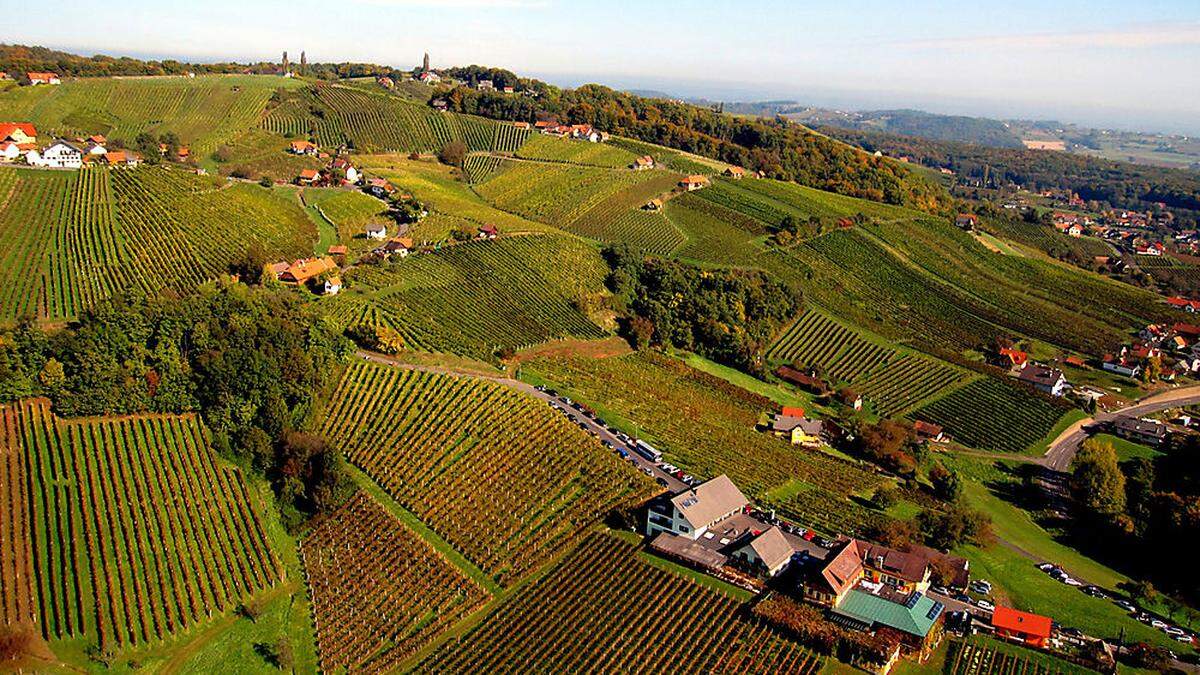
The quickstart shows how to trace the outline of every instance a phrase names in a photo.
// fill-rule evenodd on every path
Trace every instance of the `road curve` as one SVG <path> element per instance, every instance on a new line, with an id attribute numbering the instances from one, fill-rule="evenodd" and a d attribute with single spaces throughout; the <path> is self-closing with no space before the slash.
<path id="1" fill-rule="evenodd" d="M 1042 460 L 1043 466 L 1058 471 L 1066 471 L 1079 447 L 1090 435 L 1097 432 L 1108 423 L 1123 417 L 1136 417 L 1174 407 L 1200 403 L 1200 385 L 1193 385 L 1157 393 L 1140 400 L 1134 404 L 1123 409 L 1099 414 L 1076 422 L 1061 432 L 1057 438 L 1051 442 Z"/>

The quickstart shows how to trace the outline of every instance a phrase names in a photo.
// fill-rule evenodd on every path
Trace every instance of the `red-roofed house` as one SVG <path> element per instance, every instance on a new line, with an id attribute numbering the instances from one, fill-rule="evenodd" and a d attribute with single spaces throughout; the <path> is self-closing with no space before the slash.
<path id="1" fill-rule="evenodd" d="M 319 172 L 314 169 L 303 169 L 300 173 L 296 182 L 303 184 L 310 184 L 316 182 L 319 177 Z"/>
<path id="2" fill-rule="evenodd" d="M 20 157 L 21 151 L 19 146 L 17 143 L 10 141 L 0 141 L 0 160 L 7 161 L 12 161 Z"/>
<path id="3" fill-rule="evenodd" d="M 33 124 L 25 123 L 0 123 L 0 141 L 10 141 L 19 144 L 36 143 L 37 131 Z"/>
<path id="4" fill-rule="evenodd" d="M 495 225 L 489 224 L 485 224 L 478 228 L 479 238 L 488 239 L 495 239 L 498 234 L 498 230 Z"/>
<path id="5" fill-rule="evenodd" d="M 961 213 L 956 216 L 955 223 L 959 227 L 965 229 L 970 230 L 976 227 L 978 222 L 977 216 L 970 214 L 963 214 Z"/>
<path id="6" fill-rule="evenodd" d="M 782 406 L 781 416 L 785 417 L 804 417 L 805 413 L 804 408 L 796 406 Z"/>
<path id="7" fill-rule="evenodd" d="M 306 140 L 292 140 L 289 149 L 292 154 L 303 155 L 315 155 L 318 151 L 318 147 L 314 144 Z"/>
<path id="8" fill-rule="evenodd" d="M 695 174 L 693 175 L 689 175 L 679 182 L 680 187 L 684 188 L 688 191 L 692 191 L 700 189 L 708 185 L 708 178 L 703 175 Z"/>
<path id="9" fill-rule="evenodd" d="M 1200 310 L 1200 300 L 1190 300 L 1178 296 L 1169 298 L 1165 301 L 1170 305 L 1188 312 L 1193 313 Z"/>
<path id="10" fill-rule="evenodd" d="M 1021 641 L 1028 645 L 1036 647 L 1045 647 L 1046 640 L 1051 636 L 1052 620 L 1048 617 L 1042 616 L 1005 607 L 997 606 L 992 615 L 992 625 L 995 629 L 998 637 Z"/>
<path id="11" fill-rule="evenodd" d="M 1007 367 L 1019 367 L 1027 364 L 1028 356 L 1026 352 L 1012 348 L 1002 348 L 998 350 L 1000 363 Z"/>
<path id="12" fill-rule="evenodd" d="M 31 85 L 45 84 L 54 85 L 60 84 L 61 82 L 57 74 L 46 72 L 28 72 L 27 77 Z"/>

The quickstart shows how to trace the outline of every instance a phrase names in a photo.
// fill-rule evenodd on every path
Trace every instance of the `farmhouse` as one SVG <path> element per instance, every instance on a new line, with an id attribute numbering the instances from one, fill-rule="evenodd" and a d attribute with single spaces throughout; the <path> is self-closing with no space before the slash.
<path id="1" fill-rule="evenodd" d="M 98 157 L 107 154 L 107 150 L 103 144 L 95 142 L 89 142 L 85 152 L 85 154 L 91 157 Z"/>
<path id="2" fill-rule="evenodd" d="M 320 258 L 298 259 L 279 274 L 279 281 L 290 284 L 302 284 L 327 272 L 338 270 L 337 266 L 330 257 Z"/>
<path id="3" fill-rule="evenodd" d="M 81 168 L 83 163 L 83 152 L 78 148 L 64 140 L 59 139 L 41 152 L 31 151 L 27 157 L 30 164 L 35 166 L 53 168 Z"/>
<path id="4" fill-rule="evenodd" d="M 1016 368 L 1022 368 L 1028 363 L 1028 354 L 1025 352 L 1012 347 L 1001 347 L 997 352 L 995 361 L 996 365 L 1007 369 Z"/>
<path id="5" fill-rule="evenodd" d="M 7 141 L 15 143 L 19 145 L 31 144 L 35 144 L 37 140 L 37 132 L 34 124 L 24 123 L 0 123 L 0 141 Z M 21 149 L 32 149 L 32 145 L 30 147 Z"/>
<path id="6" fill-rule="evenodd" d="M 381 199 L 385 199 L 390 194 L 396 190 L 386 179 L 376 177 L 367 180 L 367 191 L 374 196 Z"/>
<path id="7" fill-rule="evenodd" d="M 978 223 L 978 218 L 973 214 L 960 213 L 956 216 L 955 225 L 968 231 L 974 229 Z"/>
<path id="8" fill-rule="evenodd" d="M 413 239 L 406 237 L 394 237 L 374 251 L 378 254 L 388 256 L 395 255 L 400 258 L 406 258 L 414 246 Z"/>
<path id="9" fill-rule="evenodd" d="M 314 169 L 303 169 L 297 177 L 297 183 L 302 184 L 312 184 L 318 181 L 320 177 L 320 175 L 318 171 Z"/>
<path id="10" fill-rule="evenodd" d="M 631 168 L 635 170 L 644 170 L 653 169 L 655 165 L 653 158 L 647 154 L 643 156 L 637 157 L 631 165 Z"/>
<path id="11" fill-rule="evenodd" d="M 708 184 L 708 179 L 705 175 L 694 174 L 686 177 L 679 182 L 679 186 L 690 192 L 691 191 L 698 190 L 707 186 Z"/>
<path id="12" fill-rule="evenodd" d="M 653 211 L 658 211 L 662 209 L 663 203 L 661 199 L 655 198 L 648 201 L 643 207 L 644 210 Z"/>
<path id="13" fill-rule="evenodd" d="M 322 289 L 324 295 L 335 295 L 339 293 L 342 288 L 342 281 L 340 277 L 336 276 L 331 276 L 324 281 Z"/>
<path id="14" fill-rule="evenodd" d="M 921 420 L 917 420 L 913 424 L 914 431 L 919 439 L 936 443 L 941 442 L 945 440 L 945 435 L 942 426 Z"/>
<path id="15" fill-rule="evenodd" d="M 387 237 L 387 233 L 386 226 L 381 223 L 369 223 L 365 229 L 365 235 L 367 239 L 376 240 L 381 240 Z"/>
<path id="16" fill-rule="evenodd" d="M 395 84 L 391 77 L 379 77 L 376 83 L 383 87 L 390 89 L 394 88 Z"/>
<path id="17" fill-rule="evenodd" d="M 810 375 L 790 366 L 779 366 L 775 372 L 776 376 L 783 380 L 796 385 L 809 392 L 823 395 L 829 393 L 829 386 L 825 381 L 818 377 Z"/>
<path id="18" fill-rule="evenodd" d="M 776 576 L 787 568 L 792 560 L 795 550 L 781 529 L 775 525 L 756 536 L 753 536 L 747 543 L 736 550 L 734 554 L 735 558 L 748 566 L 759 570 L 769 577 Z"/>
<path id="19" fill-rule="evenodd" d="M 347 246 L 343 245 L 333 245 L 328 248 L 328 254 L 332 256 L 344 256 L 347 254 L 348 250 Z"/>
<path id="20" fill-rule="evenodd" d="M 10 162 L 20 157 L 21 151 L 17 143 L 10 141 L 0 141 L 0 160 L 6 161 Z"/>
<path id="21" fill-rule="evenodd" d="M 104 156 L 104 162 L 113 167 L 123 166 L 134 167 L 139 165 L 141 160 L 137 154 L 131 151 L 125 150 L 107 152 Z"/>
<path id="22" fill-rule="evenodd" d="M 1200 300 L 1190 300 L 1178 296 L 1174 296 L 1167 299 L 1166 301 L 1169 305 L 1190 313 L 1194 313 L 1200 309 Z"/>
<path id="23" fill-rule="evenodd" d="M 727 476 L 723 474 L 698 486 L 668 498 L 664 498 L 651 503 L 647 518 L 647 535 L 652 536 L 660 532 L 695 540 L 702 536 L 721 521 L 743 511 L 749 504 L 747 499 Z"/>
<path id="24" fill-rule="evenodd" d="M 737 166 L 728 166 L 724 172 L 725 175 L 736 180 L 739 180 L 745 177 L 746 173 L 744 168 Z"/>
<path id="25" fill-rule="evenodd" d="M 435 72 L 427 70 L 418 74 L 417 79 L 422 82 L 430 84 L 435 84 L 441 82 L 441 77 Z"/>
<path id="26" fill-rule="evenodd" d="M 360 173 L 348 160 L 339 157 L 333 160 L 330 165 L 332 169 L 340 171 L 344 173 L 346 182 L 353 183 L 357 183 L 360 177 Z"/>
<path id="27" fill-rule="evenodd" d="M 836 397 L 838 401 L 856 411 L 861 410 L 863 406 L 863 397 L 858 393 L 851 389 L 842 389 L 837 393 Z"/>
<path id="28" fill-rule="evenodd" d="M 289 152 L 296 155 L 316 155 L 319 151 L 318 146 L 306 140 L 292 140 L 289 147 Z"/>
<path id="29" fill-rule="evenodd" d="M 511 94 L 515 93 L 515 88 L 512 86 L 504 86 L 502 89 L 503 93 L 507 94 Z"/>
<path id="30" fill-rule="evenodd" d="M 1153 446 L 1158 446 L 1167 438 L 1167 429 L 1165 425 L 1157 420 L 1147 419 L 1138 419 L 1130 417 L 1120 417 L 1112 425 L 1112 430 L 1115 435 L 1135 442 Z"/>
<path id="31" fill-rule="evenodd" d="M 1165 246 L 1160 242 L 1155 242 L 1147 245 L 1137 245 L 1134 250 L 1136 255 L 1149 256 L 1162 256 L 1165 251 Z"/>
<path id="32" fill-rule="evenodd" d="M 1004 639 L 1019 641 L 1033 647 L 1044 648 L 1051 634 L 1052 622 L 1050 618 L 997 605 L 991 617 L 991 624 L 997 636 Z"/>
<path id="33" fill-rule="evenodd" d="M 60 79 L 57 74 L 48 72 L 29 72 L 26 74 L 30 84 L 31 85 L 47 84 L 50 85 L 57 85 L 61 83 Z"/>
<path id="34" fill-rule="evenodd" d="M 1057 397 L 1063 395 L 1067 388 L 1067 381 L 1061 370 L 1037 364 L 1027 364 L 1019 371 L 1018 380 L 1033 387 L 1039 391 Z"/>
<path id="35" fill-rule="evenodd" d="M 484 224 L 478 228 L 478 237 L 482 239 L 495 239 L 498 235 L 498 230 L 494 224 Z"/>
<path id="36" fill-rule="evenodd" d="M 824 427 L 821 421 L 804 417 L 802 410 L 798 416 L 788 415 L 785 407 L 785 413 L 776 415 L 772 423 L 771 431 L 776 435 L 789 438 L 792 444 L 807 447 L 817 447 L 821 445 Z"/>

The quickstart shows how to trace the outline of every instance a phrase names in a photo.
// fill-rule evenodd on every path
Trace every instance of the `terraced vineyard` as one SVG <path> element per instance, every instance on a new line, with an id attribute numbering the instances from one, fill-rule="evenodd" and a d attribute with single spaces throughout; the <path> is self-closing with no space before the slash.
<path id="1" fill-rule="evenodd" d="M 497 383 L 358 363 L 350 366 L 333 397 L 322 431 L 345 452 L 349 460 L 367 473 L 400 503 L 501 584 L 510 584 L 576 538 L 584 528 L 614 508 L 646 498 L 652 489 L 649 480 L 632 470 L 579 429 L 535 399 Z"/>
<path id="2" fill-rule="evenodd" d="M 974 638 L 966 640 L 953 640 L 949 644 L 944 673 L 948 675 L 1083 675 L 1096 672 L 1091 670 L 1037 651 L 995 641 Z"/>
<path id="3" fill-rule="evenodd" d="M 866 536 L 887 527 L 889 520 L 887 516 L 856 501 L 849 501 L 822 487 L 805 483 L 797 489 L 786 490 L 786 496 L 768 499 L 764 502 L 777 510 L 783 516 L 832 537 L 840 535 L 855 536 Z M 829 508 L 832 503 L 838 504 L 837 508 Z"/>
<path id="4" fill-rule="evenodd" d="M 411 256 L 398 264 L 356 268 L 349 277 L 357 284 L 352 292 L 344 292 L 325 304 L 342 325 L 351 326 L 370 316 L 400 332 L 410 348 L 427 351 L 448 351 L 489 360 L 500 350 L 520 348 L 562 337 L 599 338 L 608 335 L 580 309 L 604 294 L 603 279 L 607 268 L 594 248 L 576 239 L 563 236 L 516 236 L 490 241 L 477 241 L 445 247 L 433 253 Z"/>
<path id="5" fill-rule="evenodd" d="M 809 310 L 782 334 L 768 350 L 767 359 L 821 368 L 829 380 L 850 384 L 871 402 L 876 412 L 883 416 L 892 416 L 910 408 L 930 397 L 964 381 L 968 375 L 956 367 L 924 356 L 902 352 L 866 339 L 855 331 L 817 311 Z"/>
<path id="6" fill-rule="evenodd" d="M 35 626 L 39 620 L 35 584 L 32 529 L 29 522 L 30 509 L 32 505 L 25 473 L 25 460 L 22 450 L 17 416 L 0 412 L 0 626 Z"/>
<path id="7" fill-rule="evenodd" d="M 407 101 L 395 96 L 339 85 L 318 84 L 296 93 L 271 110 L 262 120 L 262 127 L 272 133 L 314 137 L 321 146 L 336 147 L 346 143 L 362 151 L 422 152 L 437 151 L 453 140 L 463 140 L 470 151 L 492 150 L 496 142 L 508 147 L 519 140 L 518 130 L 500 132 L 498 128 L 505 125 L 481 118 L 436 111 L 425 105 Z M 314 110 L 322 111 L 320 115 L 313 114 Z"/>
<path id="8" fill-rule="evenodd" d="M 496 125 L 493 139 L 490 150 L 503 153 L 516 153 L 530 137 L 531 130 L 527 128 L 519 128 L 514 125 L 501 123 Z"/>
<path id="9" fill-rule="evenodd" d="M 1048 400 L 1027 391 L 1017 384 L 995 378 L 983 378 L 974 381 L 942 398 L 936 400 L 912 413 L 913 417 L 942 425 L 955 440 L 971 447 L 1001 451 L 1022 452 L 1046 436 L 1071 408 L 1067 403 Z"/>
<path id="10" fill-rule="evenodd" d="M 762 224 L 758 221 L 699 197 L 697 193 L 690 193 L 672 199 L 666 204 L 665 213 L 668 219 L 686 235 L 687 243 L 676 251 L 677 257 L 705 263 L 750 267 L 757 266 L 762 247 L 754 241 L 759 235 L 766 234 Z"/>
<path id="11" fill-rule="evenodd" d="M 470 183 L 475 184 L 481 183 L 510 167 L 511 163 L 495 155 L 483 154 L 473 154 L 467 156 L 464 162 L 463 169 Z"/>
<path id="12" fill-rule="evenodd" d="M 609 198 L 635 186 L 662 176 L 654 172 L 621 171 L 570 165 L 556 165 L 534 162 L 516 162 L 512 167 L 492 177 L 475 188 L 485 200 L 499 208 L 542 222 L 566 228 L 591 209 Z"/>
<path id="13" fill-rule="evenodd" d="M 445 644 L 416 668 L 422 672 L 451 673 L 526 673 L 531 663 L 548 672 L 599 673 L 622 671 L 635 662 L 639 673 L 709 672 L 814 674 L 820 670 L 824 661 L 804 648 L 741 616 L 739 602 L 686 578 L 648 564 L 639 557 L 637 547 L 606 533 L 589 536 L 576 550 L 530 588 L 501 604 L 474 630 Z"/>
<path id="14" fill-rule="evenodd" d="M 569 225 L 570 230 L 586 237 L 608 242 L 623 242 L 651 254 L 663 256 L 669 255 L 687 240 L 684 236 L 661 212 L 648 211 L 642 208 L 649 201 L 671 190 L 680 177 L 675 174 L 655 171 L 651 178 L 611 195 L 584 213 Z"/>
<path id="15" fill-rule="evenodd" d="M 369 670 L 375 672 L 391 669 L 406 657 L 487 601 L 489 594 L 366 494 L 360 493 L 314 525 L 302 541 L 300 551 L 313 602 L 321 665 L 325 672 Z"/>
<path id="16" fill-rule="evenodd" d="M 301 86 L 301 82 L 268 76 L 244 75 L 231 76 L 213 75 L 190 79 L 178 77 L 132 78 L 90 78 L 68 81 L 59 86 L 13 88 L 0 95 L 0 119 L 32 121 L 44 137 L 61 136 L 84 136 L 97 133 L 132 144 L 137 135 L 144 131 L 158 135 L 173 131 L 197 158 L 205 158 L 219 145 L 257 124 L 273 91 Z"/>
<path id="17" fill-rule="evenodd" d="M 32 400 L 0 407 L 0 428 L 6 428 L 10 445 L 15 437 L 28 467 L 39 617 L 45 637 L 84 636 L 107 650 L 158 641 L 204 621 L 277 583 L 282 572 L 265 534 L 256 503 L 238 471 L 220 466 L 197 419 L 191 416 L 153 416 L 68 420 L 55 418 L 45 400 Z"/>
<path id="18" fill-rule="evenodd" d="M 726 178 L 716 178 L 711 188 L 695 193 L 700 196 L 773 226 L 788 214 L 799 220 L 805 220 L 813 216 L 827 219 L 861 214 L 887 220 L 906 220 L 918 215 L 902 208 L 827 192 L 785 181 L 752 179 L 733 180 Z"/>
<path id="19" fill-rule="evenodd" d="M 567 138 L 561 138 L 544 134 L 533 134 L 516 153 L 519 157 L 539 160 L 613 168 L 626 168 L 634 162 L 636 155 L 620 147 L 606 143 L 595 143 Z"/>
<path id="20" fill-rule="evenodd" d="M 757 497 L 794 479 L 822 486 L 842 500 L 848 495 L 869 491 L 881 481 L 876 476 L 824 454 L 796 448 L 782 439 L 754 430 L 762 412 L 777 408 L 773 402 L 692 368 L 679 361 L 653 352 L 640 352 L 632 355 L 599 359 L 542 357 L 525 363 L 524 369 L 556 385 L 578 400 L 597 404 L 607 412 L 633 423 L 678 466 L 703 479 L 726 473 L 748 496 Z M 826 509 L 834 510 L 844 507 L 840 501 L 823 504 Z"/>
<path id="21" fill-rule="evenodd" d="M 6 244 L 0 252 L 0 320 L 30 315 L 67 319 L 123 288 L 186 290 L 221 274 L 255 242 L 271 254 L 289 258 L 310 252 L 316 230 L 295 201 L 253 185 L 235 184 L 220 190 L 221 181 L 164 168 L 122 169 L 91 168 L 70 173 L 0 168 L 0 193 L 8 206 L 0 212 L 0 241 Z"/>

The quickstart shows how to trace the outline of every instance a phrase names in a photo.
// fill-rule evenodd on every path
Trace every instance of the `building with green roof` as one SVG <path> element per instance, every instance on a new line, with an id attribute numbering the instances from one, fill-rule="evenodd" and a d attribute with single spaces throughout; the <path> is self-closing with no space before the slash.
<path id="1" fill-rule="evenodd" d="M 941 632 L 939 623 L 945 606 L 921 593 L 916 593 L 900 598 L 882 597 L 891 594 L 885 587 L 878 593 L 871 592 L 869 588 L 861 586 L 850 590 L 836 607 L 831 608 L 832 618 L 836 621 L 860 630 L 874 632 L 882 628 L 889 628 L 899 633 L 905 646 L 924 655 L 935 646 L 940 639 Z"/>

